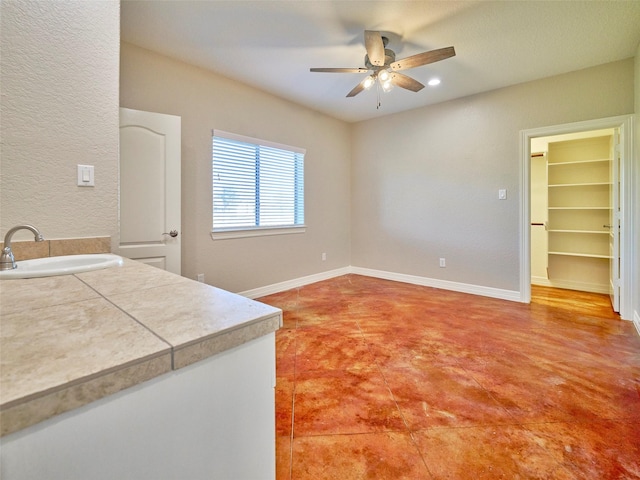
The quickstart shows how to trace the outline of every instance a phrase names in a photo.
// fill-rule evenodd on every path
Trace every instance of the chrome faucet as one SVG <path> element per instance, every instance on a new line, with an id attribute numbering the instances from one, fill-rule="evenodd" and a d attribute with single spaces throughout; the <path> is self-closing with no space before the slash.
<path id="1" fill-rule="evenodd" d="M 14 255 L 11 248 L 11 240 L 13 235 L 18 231 L 24 229 L 31 231 L 34 235 L 34 238 L 36 242 L 44 241 L 44 238 L 35 226 L 27 224 L 23 225 L 19 225 L 12 228 L 6 233 L 4 240 L 4 247 L 0 256 L 0 270 L 11 270 L 17 268 L 15 261 Z"/>

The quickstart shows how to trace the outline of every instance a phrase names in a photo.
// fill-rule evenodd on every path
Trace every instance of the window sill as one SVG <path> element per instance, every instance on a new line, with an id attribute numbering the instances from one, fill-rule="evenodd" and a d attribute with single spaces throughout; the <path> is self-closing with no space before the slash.
<path id="1" fill-rule="evenodd" d="M 268 227 L 245 229 L 222 231 L 213 231 L 210 235 L 213 240 L 220 240 L 240 238 L 254 237 L 278 235 L 306 233 L 306 225 L 292 227 L 291 226 L 285 227 Z"/>

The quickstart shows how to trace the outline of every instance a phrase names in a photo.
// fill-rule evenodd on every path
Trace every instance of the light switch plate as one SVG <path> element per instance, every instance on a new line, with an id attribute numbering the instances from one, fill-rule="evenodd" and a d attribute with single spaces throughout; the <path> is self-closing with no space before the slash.
<path id="1" fill-rule="evenodd" d="M 77 165 L 77 186 L 95 186 L 94 166 L 84 165 Z"/>
<path id="2" fill-rule="evenodd" d="M 506 189 L 499 189 L 498 194 L 498 199 L 502 200 L 506 200 L 507 196 L 507 192 Z"/>

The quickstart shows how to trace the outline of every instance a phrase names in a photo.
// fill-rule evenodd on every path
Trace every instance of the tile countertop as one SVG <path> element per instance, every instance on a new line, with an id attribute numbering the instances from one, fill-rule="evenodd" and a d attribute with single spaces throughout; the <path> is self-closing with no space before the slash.
<path id="1" fill-rule="evenodd" d="M 193 281 L 126 258 L 123 266 L 72 275 L 18 280 L 3 280 L 0 285 L 0 435 L 8 434 L 103 397 L 211 356 L 277 330 L 282 324 L 281 310 L 211 286 Z"/>

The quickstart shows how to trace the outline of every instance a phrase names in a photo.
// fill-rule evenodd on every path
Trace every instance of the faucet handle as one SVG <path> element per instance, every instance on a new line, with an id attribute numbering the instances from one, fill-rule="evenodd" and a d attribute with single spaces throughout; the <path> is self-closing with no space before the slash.
<path id="1" fill-rule="evenodd" d="M 0 256 L 0 270 L 4 271 L 5 270 L 11 270 L 15 268 L 15 260 L 14 255 L 10 247 L 4 247 Z"/>

